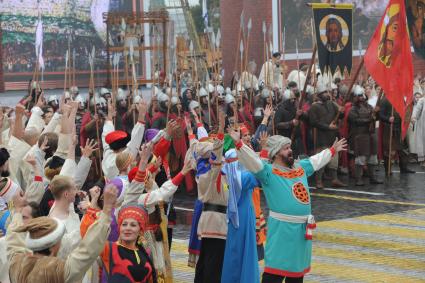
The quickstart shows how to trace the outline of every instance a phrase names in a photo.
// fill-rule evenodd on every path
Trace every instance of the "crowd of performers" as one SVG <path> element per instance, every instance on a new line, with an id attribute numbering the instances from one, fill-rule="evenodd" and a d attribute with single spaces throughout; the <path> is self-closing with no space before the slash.
<path id="1" fill-rule="evenodd" d="M 164 84 L 154 88 L 150 102 L 140 96 L 120 89 L 112 95 L 110 90 L 103 88 L 86 100 L 74 86 L 58 99 L 42 92 L 37 84 L 32 84 L 29 95 L 21 100 L 15 108 L 3 107 L 0 113 L 0 171 L 0 282 L 173 282 L 173 273 L 170 254 L 175 213 L 172 203 L 174 193 L 179 189 L 196 195 L 188 251 L 188 265 L 195 268 L 195 282 L 268 282 L 302 282 L 304 275 L 310 271 L 313 233 L 316 226 L 311 210 L 311 200 L 308 179 L 314 175 L 316 189 L 322 189 L 327 176 L 332 187 L 345 187 L 337 175 L 350 172 L 358 186 L 364 185 L 364 175 L 372 185 L 383 183 L 377 176 L 377 168 L 383 159 L 385 170 L 392 170 L 388 163 L 393 157 L 398 159 L 401 173 L 413 173 L 407 166 L 406 142 L 400 139 L 400 119 L 387 100 L 381 96 L 380 88 L 369 81 L 354 87 L 351 94 L 339 78 L 327 84 L 309 79 L 306 93 L 302 95 L 293 74 L 289 76 L 284 89 L 277 83 L 274 60 L 264 64 L 259 79 L 248 70 L 226 90 L 219 77 L 204 87 L 181 79 L 178 92 Z M 419 97 L 412 121 L 418 131 L 411 130 L 418 160 L 424 161 L 423 139 L 414 136 L 424 134 L 424 99 Z M 261 190 L 265 197 L 269 215 L 267 224 L 260 205 Z M 296 71 L 296 79 L 309 77 L 302 71 Z M 259 261 L 264 260 L 264 272 L 260 276 Z"/>

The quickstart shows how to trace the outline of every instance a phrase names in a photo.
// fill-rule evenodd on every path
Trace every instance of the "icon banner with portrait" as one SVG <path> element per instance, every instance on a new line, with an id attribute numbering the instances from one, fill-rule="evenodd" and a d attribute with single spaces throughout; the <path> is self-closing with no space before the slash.
<path id="1" fill-rule="evenodd" d="M 409 28 L 411 41 L 414 48 L 415 54 L 419 55 L 421 58 L 425 59 L 425 0 L 406 0 L 406 10 L 407 20 Z"/>
<path id="2" fill-rule="evenodd" d="M 352 4 L 312 4 L 313 12 L 319 63 L 322 73 L 326 73 L 330 72 L 332 75 L 337 71 L 343 73 L 347 72 L 350 73 L 352 66 L 352 28 L 353 6 Z"/>

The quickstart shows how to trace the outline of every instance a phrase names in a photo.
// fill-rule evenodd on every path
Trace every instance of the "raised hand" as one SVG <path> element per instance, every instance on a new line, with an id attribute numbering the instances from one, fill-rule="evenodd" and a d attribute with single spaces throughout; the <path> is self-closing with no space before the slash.
<path id="1" fill-rule="evenodd" d="M 118 195 L 118 189 L 112 184 L 107 184 L 104 190 L 103 197 L 103 212 L 108 215 L 110 215 L 112 211 L 113 208 L 115 207 Z"/>
<path id="2" fill-rule="evenodd" d="M 37 165 L 36 160 L 34 156 L 35 155 L 28 154 L 25 159 L 25 161 L 31 165 L 33 167 L 35 167 Z"/>
<path id="3" fill-rule="evenodd" d="M 231 137 L 235 144 L 239 143 L 241 138 L 240 132 L 240 128 L 234 129 L 236 128 L 231 127 L 230 126 L 227 130 L 230 137 Z"/>
<path id="4" fill-rule="evenodd" d="M 258 140 L 258 141 L 260 145 L 261 149 L 265 149 L 266 148 L 268 137 L 269 139 L 269 133 L 268 135 L 267 131 L 262 131 L 261 133 L 260 131 L 260 136 Z"/>
<path id="5" fill-rule="evenodd" d="M 147 164 L 149 158 L 152 152 L 153 148 L 153 143 L 149 142 L 150 143 L 144 144 L 142 145 L 140 149 L 139 154 L 141 160 L 140 161 L 141 165 L 143 163 Z"/>
<path id="6" fill-rule="evenodd" d="M 264 110 L 264 116 L 268 118 L 272 115 L 273 111 L 273 108 L 271 104 L 267 104 Z"/>
<path id="7" fill-rule="evenodd" d="M 42 143 L 39 148 L 40 148 L 40 150 L 45 152 L 49 147 L 48 144 L 48 139 L 47 134 L 44 138 Z"/>
<path id="8" fill-rule="evenodd" d="M 93 138 L 92 140 L 88 139 L 84 148 L 82 147 L 80 147 L 82 155 L 88 158 L 90 157 L 95 150 L 97 150 L 96 145 L 97 147 L 97 143 Z"/>
<path id="9" fill-rule="evenodd" d="M 345 138 L 343 138 L 340 140 L 339 141 L 337 137 L 332 147 L 334 148 L 336 152 L 344 151 L 347 150 L 347 142 Z"/>
<path id="10" fill-rule="evenodd" d="M 147 104 L 145 100 L 141 99 L 139 103 L 137 104 L 138 116 L 138 120 L 140 121 L 144 121 L 146 113 L 148 108 Z"/>

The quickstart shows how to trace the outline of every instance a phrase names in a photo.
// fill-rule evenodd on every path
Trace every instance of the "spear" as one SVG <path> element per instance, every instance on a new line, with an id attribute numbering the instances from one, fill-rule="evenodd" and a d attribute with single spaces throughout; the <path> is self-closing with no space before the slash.
<path id="1" fill-rule="evenodd" d="M 69 57 L 68 56 L 68 49 L 65 54 L 65 71 L 64 86 L 64 92 L 66 91 L 67 79 L 68 62 Z"/>
<path id="2" fill-rule="evenodd" d="M 252 18 L 249 18 L 247 26 L 247 36 L 246 45 L 245 62 L 245 72 L 248 76 L 249 72 L 247 72 L 248 59 L 249 47 L 250 32 L 252 28 Z M 250 83 L 251 86 L 250 91 L 250 105 L 252 101 L 252 78 L 251 76 Z M 249 77 L 248 78 L 249 80 Z"/>
<path id="3" fill-rule="evenodd" d="M 295 42 L 296 48 L 296 60 L 297 66 L 298 80 L 298 84 L 297 84 L 300 88 L 300 72 L 299 57 L 298 42 L 296 38 Z"/>
<path id="4" fill-rule="evenodd" d="M 268 85 L 268 79 L 267 70 L 268 68 L 266 59 L 267 57 L 267 51 L 266 34 L 266 25 L 265 21 L 263 21 L 262 26 L 263 37 L 264 47 L 263 54 L 263 58 L 265 69 L 265 82 L 266 88 Z"/>
<path id="5" fill-rule="evenodd" d="M 132 86 L 133 102 L 134 100 L 136 95 L 137 83 L 137 79 L 135 71 L 134 60 L 134 48 L 133 43 L 134 42 L 130 41 L 129 48 L 129 54 L 130 62 L 132 69 Z M 135 111 L 132 112 L 133 120 L 133 124 L 134 126 L 136 122 Z M 152 89 L 151 87 L 152 92 L 154 91 L 154 87 L 152 83 Z M 151 57 L 154 59 L 154 56 Z M 136 85 L 136 89 L 135 87 Z"/>
<path id="6" fill-rule="evenodd" d="M 92 48 L 91 54 L 89 53 L 90 76 L 90 89 L 89 93 L 91 92 L 93 96 L 94 110 L 95 117 L 97 114 L 96 96 L 94 92 L 94 64 L 95 52 L 95 48 L 94 44 Z M 99 129 L 99 122 L 97 118 L 95 122 L 96 126 L 96 131 L 97 143 L 100 144 Z M 102 157 L 102 152 L 99 146 L 98 151 L 99 151 L 97 155 L 98 157 L 99 165 L 101 165 Z M 101 177 L 103 176 L 103 172 L 104 171 L 100 170 Z M 89 108 L 90 100 L 90 94 L 89 96 L 88 106 Z"/>
<path id="7" fill-rule="evenodd" d="M 73 49 L 72 54 L 72 62 L 73 66 L 72 69 L 73 73 L 72 71 L 73 81 L 73 86 L 76 86 L 76 80 L 75 76 L 76 76 L 75 72 L 76 72 L 75 68 L 76 54 L 75 49 Z"/>
<path id="8" fill-rule="evenodd" d="M 241 40 L 241 38 L 244 27 L 243 28 L 244 22 L 244 11 L 241 12 L 240 21 L 240 25 L 239 30 L 237 43 L 239 43 Z M 237 71 L 237 67 L 238 51 L 236 48 L 236 53 L 234 58 L 236 58 L 234 67 L 234 71 Z M 233 87 L 234 89 L 234 86 Z"/>
<path id="9" fill-rule="evenodd" d="M 214 91 L 217 92 L 217 78 L 218 68 L 215 63 L 216 58 L 215 60 L 216 46 L 216 37 L 214 33 L 214 31 L 212 31 L 211 42 L 212 47 L 212 51 L 213 57 L 212 55 L 213 67 L 213 71 L 214 77 L 213 81 L 214 85 Z M 215 101 L 216 107 L 216 112 L 218 116 L 219 105 L 218 102 L 218 98 L 216 97 Z"/>

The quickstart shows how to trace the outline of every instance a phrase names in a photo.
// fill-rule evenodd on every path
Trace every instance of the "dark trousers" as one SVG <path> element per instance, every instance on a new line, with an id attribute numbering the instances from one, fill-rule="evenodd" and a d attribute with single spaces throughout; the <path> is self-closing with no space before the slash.
<path id="1" fill-rule="evenodd" d="M 295 278 L 282 276 L 272 274 L 264 272 L 262 278 L 262 283 L 283 283 L 281 282 L 285 281 L 285 283 L 302 283 L 304 277 Z"/>
<path id="2" fill-rule="evenodd" d="M 224 257 L 225 245 L 226 241 L 222 239 L 208 238 L 202 238 L 201 244 L 201 248 L 199 258 L 196 266 L 194 283 L 220 283 L 221 280 L 222 268 Z"/>

